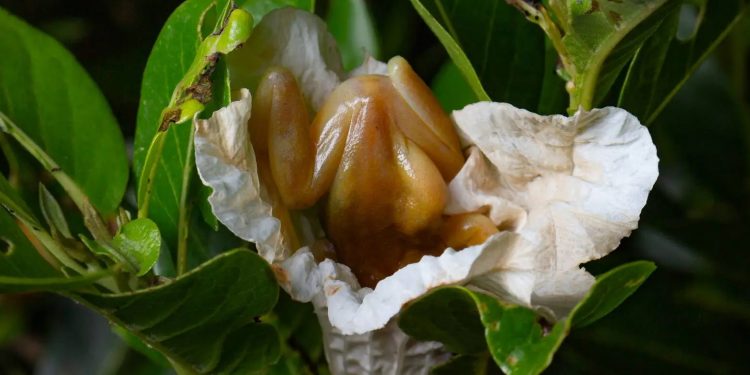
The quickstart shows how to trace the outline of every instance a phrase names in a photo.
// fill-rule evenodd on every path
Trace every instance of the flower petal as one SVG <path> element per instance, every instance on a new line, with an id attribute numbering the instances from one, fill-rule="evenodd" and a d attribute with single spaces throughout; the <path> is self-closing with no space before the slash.
<path id="1" fill-rule="evenodd" d="M 324 336 L 324 346 L 329 366 L 333 374 L 355 375 L 366 374 L 410 374 L 427 375 L 433 367 L 449 359 L 451 355 L 445 351 L 442 344 L 435 342 L 416 341 L 405 334 L 399 329 L 395 321 L 391 321 L 387 326 L 381 329 L 357 335 L 345 335 L 331 325 L 325 318 L 328 314 L 325 308 L 316 303 L 316 310 Z"/>
<path id="2" fill-rule="evenodd" d="M 319 264 L 316 271 L 319 283 L 310 282 L 309 274 L 303 274 L 297 271 L 303 269 L 310 269 L 315 262 L 308 249 L 302 248 L 281 265 L 285 270 L 283 279 L 287 280 L 286 290 L 296 291 L 296 297 L 309 296 L 312 289 L 320 288 L 316 296 L 328 309 L 328 317 L 330 324 L 344 334 L 359 334 L 369 332 L 386 326 L 393 317 L 398 314 L 404 304 L 439 286 L 463 283 L 475 276 L 485 274 L 497 264 L 506 263 L 513 257 L 507 252 L 514 247 L 517 236 L 511 232 L 505 232 L 494 236 L 483 244 L 456 251 L 448 248 L 440 257 L 425 256 L 419 262 L 408 265 L 378 283 L 375 289 L 361 288 L 355 277 L 346 266 L 328 259 Z"/>
<path id="3" fill-rule="evenodd" d="M 325 23 L 313 14 L 294 8 L 282 8 L 269 12 L 254 29 L 252 34 L 244 46 L 229 55 L 230 78 L 234 87 L 245 87 L 254 90 L 267 69 L 273 66 L 282 66 L 290 70 L 296 78 L 311 107 L 316 110 L 321 106 L 327 97 L 339 84 L 344 75 L 340 55 L 334 38 L 327 30 Z"/>
<path id="4" fill-rule="evenodd" d="M 195 158 L 197 170 L 203 183 L 214 190 L 208 199 L 214 213 L 219 220 L 236 235 L 242 239 L 256 243 L 259 252 L 269 263 L 282 257 L 284 244 L 280 234 L 280 222 L 271 215 L 272 208 L 267 199 L 263 199 L 265 194 L 258 178 L 256 160 L 249 138 L 247 122 L 250 117 L 252 99 L 248 90 L 242 89 L 240 100 L 232 102 L 229 106 L 216 111 L 208 120 L 195 119 Z"/>
<path id="5" fill-rule="evenodd" d="M 511 252 L 517 257 L 508 264 L 498 264 L 498 273 L 505 269 L 533 272 L 535 281 L 532 295 L 528 295 L 528 290 L 508 290 L 507 276 L 489 275 L 477 281 L 483 287 L 535 305 L 546 305 L 557 317 L 565 315 L 586 292 L 593 282 L 593 277 L 579 268 L 580 264 L 604 256 L 619 245 L 620 240 L 636 228 L 640 213 L 658 174 L 658 158 L 648 131 L 634 117 L 624 110 L 612 107 L 577 113 L 574 117 L 537 115 L 507 104 L 483 102 L 470 105 L 453 113 L 463 144 L 476 146 L 482 153 L 473 152 L 463 169 L 450 185 L 452 200 L 447 207 L 453 212 L 469 211 L 488 208 L 492 217 L 506 219 L 522 238 Z M 526 214 L 518 214 L 518 207 Z"/>

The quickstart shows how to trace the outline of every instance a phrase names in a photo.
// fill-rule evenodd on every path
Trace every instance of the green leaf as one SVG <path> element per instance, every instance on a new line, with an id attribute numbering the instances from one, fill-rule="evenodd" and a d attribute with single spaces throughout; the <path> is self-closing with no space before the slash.
<path id="1" fill-rule="evenodd" d="M 239 7 L 248 11 L 253 16 L 254 24 L 258 24 L 263 17 L 269 12 L 276 9 L 288 6 L 299 8 L 313 13 L 315 9 L 315 0 L 238 0 L 240 1 L 235 1 Z"/>
<path id="2" fill-rule="evenodd" d="M 62 273 L 54 269 L 50 264 L 56 264 L 56 260 L 48 255 L 48 261 L 40 254 L 21 229 L 20 225 L 11 214 L 24 217 L 30 222 L 38 225 L 38 222 L 18 194 L 10 185 L 4 176 L 0 174 L 0 224 L 0 272 L 0 277 L 19 278 L 46 278 L 61 277 Z M 15 285 L 19 284 L 19 280 L 14 280 L 11 284 Z"/>
<path id="3" fill-rule="evenodd" d="M 646 124 L 652 123 L 679 89 L 705 59 L 728 34 L 733 27 L 746 15 L 749 7 L 747 1 L 705 1 L 696 6 L 674 7 L 651 37 L 646 40 L 630 64 L 625 82 L 619 93 L 618 106 L 626 109 L 638 117 Z M 690 25 L 694 20 L 694 32 L 689 33 L 687 41 L 677 37 L 680 22 Z M 681 12 L 687 16 L 681 21 Z"/>
<path id="4" fill-rule="evenodd" d="M 185 2 L 176 9 L 165 23 L 150 54 L 144 73 L 141 89 L 141 99 L 138 111 L 134 143 L 133 164 L 135 175 L 140 177 L 148 148 L 158 129 L 162 110 L 168 106 L 174 89 L 186 72 L 194 57 L 201 39 L 199 27 L 201 16 L 213 5 L 213 0 L 190 0 Z M 158 224 L 164 239 L 171 246 L 176 246 L 180 196 L 183 180 L 183 169 L 187 161 L 186 150 L 188 146 L 191 131 L 190 126 L 171 126 L 167 132 L 165 144 L 153 184 L 149 217 Z"/>
<path id="5" fill-rule="evenodd" d="M 0 8 L 0 47 L 3 57 L 0 67 L 0 110 L 13 120 L 76 181 L 97 208 L 106 213 L 114 212 L 122 199 L 128 178 L 127 159 L 123 139 L 111 110 L 96 85 L 71 54 L 54 40 Z"/>
<path id="6" fill-rule="evenodd" d="M 7 210 L 12 210 L 15 216 L 25 218 L 33 227 L 27 229 L 30 234 L 42 230 L 38 222 L 17 194 L 8 183 L 4 176 L 0 175 L 0 204 L 5 208 L 0 208 L 0 293 L 12 293 L 38 291 L 59 291 L 75 289 L 87 286 L 100 279 L 109 275 L 108 271 L 88 273 L 82 276 L 66 277 L 59 271 L 50 265 L 59 263 L 52 255 L 43 250 L 43 244 L 36 242 L 42 253 L 32 244 L 21 229 L 20 224 Z"/>
<path id="7" fill-rule="evenodd" d="M 657 0 L 651 1 L 629 0 L 600 0 L 595 3 L 591 2 L 568 2 L 564 4 L 559 1 L 553 1 L 548 6 L 559 23 L 559 31 L 548 33 L 553 43 L 561 54 L 565 68 L 572 81 L 571 99 L 569 112 L 574 112 L 581 106 L 585 109 L 589 109 L 604 97 L 622 69 L 632 57 L 640 45 L 658 26 L 664 14 L 677 0 Z M 550 19 L 541 19 L 542 28 L 550 29 L 555 27 Z M 560 41 L 560 34 L 564 35 Z"/>
<path id="8" fill-rule="evenodd" d="M 146 218 L 140 218 L 129 222 L 122 227 L 117 235 L 113 238 L 112 245 L 121 255 L 123 255 L 139 276 L 146 274 L 154 265 L 158 261 L 161 244 L 161 237 L 157 225 L 152 221 Z"/>
<path id="9" fill-rule="evenodd" d="M 116 325 L 112 326 L 113 332 L 125 342 L 132 349 L 142 354 L 153 362 L 165 368 L 169 368 L 170 365 L 167 359 L 159 352 L 145 344 L 141 339 L 120 326 Z"/>
<path id="10" fill-rule="evenodd" d="M 622 72 L 624 67 L 628 65 L 645 41 L 656 32 L 665 19 L 676 9 L 678 9 L 679 0 L 667 0 L 664 5 L 654 11 L 645 19 L 639 23 L 623 37 L 617 45 L 611 50 L 601 66 L 594 93 L 593 102 L 593 106 L 599 106 L 609 94 L 613 86 Z"/>
<path id="11" fill-rule="evenodd" d="M 0 293 L 16 293 L 27 292 L 50 291 L 57 291 L 80 290 L 84 287 L 88 286 L 103 278 L 111 275 L 111 272 L 104 270 L 103 271 L 93 272 L 87 274 L 83 276 L 67 277 L 18 277 L 4 276 L 0 275 Z"/>
<path id="12" fill-rule="evenodd" d="M 29 240 L 27 239 L 14 219 L 5 209 L 0 208 L 0 277 L 39 278 L 47 278 L 51 277 L 62 276 L 62 274 L 54 269 L 39 253 Z"/>
<path id="13" fill-rule="evenodd" d="M 569 327 L 566 320 L 562 321 L 555 325 L 546 333 L 537 316 L 531 309 L 518 306 L 506 305 L 489 296 L 476 293 L 477 307 L 481 312 L 482 322 L 485 326 L 487 343 L 492 356 L 503 371 L 508 374 L 539 374 L 551 363 L 554 354 L 567 334 Z"/>
<path id="14" fill-rule="evenodd" d="M 582 327 L 590 324 L 600 319 L 611 312 L 640 287 L 656 268 L 654 262 L 642 261 L 637 261 L 623 265 L 597 277 L 597 281 L 582 302 L 577 305 L 571 313 L 572 325 L 576 327 Z"/>
<path id="15" fill-rule="evenodd" d="M 545 43 L 545 63 L 543 84 L 539 100 L 539 104 L 537 108 L 537 113 L 544 115 L 555 114 L 560 114 L 564 113 L 568 103 L 568 94 L 565 88 L 565 82 L 557 73 L 559 56 L 551 43 L 548 39 Z"/>
<path id="16" fill-rule="evenodd" d="M 64 238 L 68 239 L 72 238 L 66 219 L 59 204 L 55 198 L 47 189 L 44 185 L 40 184 L 39 187 L 39 200 L 42 213 L 54 236 L 56 233 L 60 233 Z"/>
<path id="17" fill-rule="evenodd" d="M 431 85 L 431 89 L 446 112 L 460 109 L 469 104 L 477 101 L 476 96 L 457 67 L 452 61 L 447 61 L 441 68 L 435 77 Z"/>
<path id="18" fill-rule="evenodd" d="M 461 72 L 479 100 L 490 100 L 490 97 L 483 87 L 479 77 L 469 58 L 447 27 L 442 24 L 420 0 L 411 0 L 414 7 L 425 22 L 441 42 L 452 60 Z"/>
<path id="19" fill-rule="evenodd" d="M 0 205 L 2 205 L 7 212 L 15 216 L 20 217 L 27 221 L 36 225 L 41 226 L 35 216 L 16 190 L 10 185 L 4 175 L 0 174 Z"/>
<path id="20" fill-rule="evenodd" d="M 446 375 L 465 374 L 478 375 L 503 374 L 495 364 L 490 355 L 486 352 L 481 354 L 471 355 L 459 355 L 452 358 L 446 362 L 433 368 L 430 373 L 433 375 Z"/>
<path id="21" fill-rule="evenodd" d="M 273 272 L 267 262 L 251 251 L 240 249 L 222 254 L 178 278 L 165 284 L 129 293 L 110 295 L 81 293 L 74 297 L 102 314 L 115 324 L 123 327 L 163 354 L 176 366 L 186 371 L 198 373 L 247 373 L 252 370 L 264 368 L 277 360 L 279 351 L 278 335 L 273 328 L 265 324 L 255 323 L 255 319 L 269 312 L 277 301 L 278 289 Z"/>
<path id="22" fill-rule="evenodd" d="M 326 20 L 329 30 L 336 40 L 340 51 L 344 68 L 350 70 L 360 65 L 368 55 L 376 58 L 380 58 L 380 50 L 375 28 L 365 0 L 331 0 L 329 4 Z"/>
<path id="23" fill-rule="evenodd" d="M 471 354 L 483 351 L 486 346 L 483 339 L 483 327 L 478 318 L 477 308 L 472 295 L 462 288 L 453 287 L 439 289 L 409 305 L 402 313 L 399 320 L 399 325 L 404 332 L 420 340 L 428 341 L 430 340 L 442 342 L 450 352 L 462 354 Z"/>
<path id="24" fill-rule="evenodd" d="M 490 100 L 508 102 L 519 107 L 534 110 L 538 107 L 544 79 L 544 34 L 539 28 L 529 22 L 515 9 L 502 0 L 482 0 L 472 1 L 450 0 L 412 0 L 412 4 L 446 49 L 451 58 L 461 72 L 479 100 Z"/>
<path id="25" fill-rule="evenodd" d="M 487 348 L 497 364 L 506 374 L 539 374 L 551 363 L 552 358 L 571 328 L 587 325 L 608 314 L 634 292 L 656 268 L 652 262 L 640 261 L 620 266 L 600 276 L 585 298 L 572 311 L 568 317 L 552 325 L 546 322 L 530 308 L 504 303 L 491 296 L 460 287 L 447 287 L 438 289 L 410 304 L 400 315 L 399 326 L 404 332 L 420 340 L 436 340 L 444 343 L 449 350 L 461 354 L 477 355 Z M 479 366 L 467 357 L 453 366 Z M 479 345 L 481 334 L 485 336 L 485 343 Z"/>

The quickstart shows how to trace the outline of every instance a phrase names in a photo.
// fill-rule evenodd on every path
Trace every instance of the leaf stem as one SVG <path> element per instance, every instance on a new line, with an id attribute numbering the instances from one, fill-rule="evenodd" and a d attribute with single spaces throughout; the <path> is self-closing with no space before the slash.
<path id="1" fill-rule="evenodd" d="M 41 247 L 37 247 L 37 250 L 41 252 L 46 251 L 50 254 L 62 265 L 82 275 L 86 274 L 87 270 L 80 265 L 74 260 L 67 255 L 67 254 L 53 238 L 50 234 L 45 231 L 38 223 L 30 222 L 29 219 L 22 215 L 14 215 L 26 236 L 30 238 L 32 237 L 39 241 L 30 241 L 35 245 L 41 245 Z"/>
<path id="2" fill-rule="evenodd" d="M 88 198 L 78 185 L 68 176 L 56 162 L 8 117 L 4 113 L 0 112 L 0 130 L 8 134 L 18 141 L 42 166 L 46 170 L 53 176 L 71 198 L 83 215 L 84 219 L 84 223 L 96 240 L 109 243 L 111 239 L 111 235 L 109 232 L 100 215 L 90 202 Z"/>
<path id="3" fill-rule="evenodd" d="M 163 151 L 166 133 L 172 125 L 185 122 L 204 109 L 204 104 L 210 100 L 210 95 L 197 94 L 201 91 L 205 91 L 205 80 L 212 72 L 220 54 L 227 54 L 246 41 L 250 34 L 253 24 L 252 17 L 247 11 L 240 9 L 235 9 L 230 12 L 225 20 L 221 20 L 217 23 L 214 34 L 210 35 L 203 40 L 197 48 L 195 57 L 189 68 L 174 90 L 168 106 L 163 110 L 159 119 L 158 129 L 149 147 L 138 184 L 138 218 L 148 217 L 148 213 L 154 180 Z"/>
<path id="4" fill-rule="evenodd" d="M 193 152 L 193 146 L 194 132 L 191 131 L 189 137 L 187 156 L 183 170 L 181 191 L 179 208 L 178 225 L 177 263 L 177 275 L 183 275 L 187 270 L 187 243 L 189 232 L 189 224 L 190 214 L 192 210 L 192 204 L 188 202 L 188 197 L 190 189 L 190 183 L 194 165 Z"/>
<path id="5" fill-rule="evenodd" d="M 159 160 L 162 154 L 167 133 L 164 131 L 158 131 L 152 140 L 147 153 L 139 181 L 137 197 L 138 205 L 138 218 L 147 218 L 150 205 L 150 201 L 153 185 L 153 179 L 155 178 Z"/>

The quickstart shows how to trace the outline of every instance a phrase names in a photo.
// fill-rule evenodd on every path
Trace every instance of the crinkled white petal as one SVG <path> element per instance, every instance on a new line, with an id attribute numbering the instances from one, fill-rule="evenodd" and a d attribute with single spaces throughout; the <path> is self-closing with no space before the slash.
<path id="1" fill-rule="evenodd" d="M 265 71 L 272 66 L 282 66 L 290 70 L 299 83 L 305 97 L 313 109 L 318 109 L 329 95 L 339 84 L 344 75 L 339 52 L 334 38 L 327 30 L 325 23 L 313 14 L 294 8 L 282 8 L 269 12 L 254 29 L 250 37 L 243 47 L 229 55 L 230 79 L 235 87 L 256 88 Z"/>
<path id="2" fill-rule="evenodd" d="M 313 302 L 324 336 L 324 346 L 329 367 L 333 374 L 357 375 L 364 374 L 382 374 L 395 375 L 402 374 L 425 375 L 429 374 L 431 368 L 449 359 L 450 355 L 440 343 L 417 341 L 404 334 L 397 326 L 396 321 L 392 320 L 383 328 L 361 334 L 349 335 L 344 334 L 330 323 L 325 299 L 319 296 Z"/>
<path id="3" fill-rule="evenodd" d="M 484 102 L 470 105 L 453 113 L 463 144 L 476 146 L 463 169 L 450 185 L 449 211 L 458 212 L 489 208 L 492 219 L 502 219 L 522 237 L 513 253 L 519 256 L 512 268 L 533 275 L 534 285 L 532 293 L 527 290 L 508 290 L 506 277 L 492 274 L 477 281 L 482 288 L 548 308 L 558 317 L 566 314 L 585 294 L 595 279 L 579 268 L 580 264 L 604 256 L 618 246 L 621 239 L 635 229 L 642 209 L 658 175 L 658 158 L 649 133 L 636 118 L 624 110 L 611 107 L 578 113 L 571 117 L 559 116 L 541 116 L 506 104 Z M 512 218 L 519 209 L 524 213 Z M 500 269 L 507 268 L 508 264 L 499 264 Z M 512 212 L 504 215 L 497 212 Z"/>
<path id="4" fill-rule="evenodd" d="M 425 256 L 419 262 L 408 265 L 378 283 L 374 290 L 360 287 L 355 277 L 348 267 L 328 259 L 318 264 L 316 270 L 307 274 L 301 274 L 298 270 L 308 270 L 314 268 L 315 261 L 308 249 L 303 248 L 282 263 L 282 286 L 294 296 L 305 302 L 311 300 L 310 296 L 324 300 L 327 307 L 330 324 L 344 334 L 359 334 L 368 332 L 384 327 L 399 312 L 404 304 L 439 286 L 464 283 L 475 276 L 485 274 L 498 264 L 504 264 L 515 257 L 510 252 L 515 248 L 513 244 L 517 237 L 513 232 L 505 232 L 494 236 L 483 244 L 456 251 L 448 248 L 441 256 Z M 316 275 L 319 282 L 309 280 L 311 274 Z"/>
<path id="5" fill-rule="evenodd" d="M 195 119 L 195 160 L 199 175 L 204 184 L 211 187 L 213 191 L 208 200 L 216 217 L 234 233 L 242 239 L 256 243 L 259 252 L 269 263 L 277 259 L 277 248 L 283 248 L 283 240 L 280 235 L 280 222 L 272 216 L 272 207 L 263 198 L 264 192 L 258 177 L 256 160 L 249 138 L 247 124 L 251 111 L 251 94 L 244 88 L 241 92 L 241 99 L 217 111 L 207 120 Z"/>

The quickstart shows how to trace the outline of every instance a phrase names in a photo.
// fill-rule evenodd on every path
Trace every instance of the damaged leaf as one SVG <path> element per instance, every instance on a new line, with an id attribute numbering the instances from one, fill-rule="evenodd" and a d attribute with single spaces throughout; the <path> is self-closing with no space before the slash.
<path id="1" fill-rule="evenodd" d="M 505 303 L 491 296 L 461 287 L 448 287 L 439 289 L 411 303 L 402 313 L 399 319 L 399 326 L 408 334 L 421 340 L 437 340 L 445 343 L 449 349 L 458 353 L 475 353 L 484 351 L 471 341 L 461 338 L 484 335 L 487 348 L 497 364 L 507 374 L 537 374 L 542 372 L 550 363 L 555 352 L 572 328 L 585 326 L 605 316 L 636 291 L 656 268 L 652 262 L 639 261 L 620 266 L 600 276 L 585 298 L 576 306 L 568 317 L 554 324 L 547 321 L 532 310 L 524 307 Z M 481 320 L 481 326 L 476 325 Z"/>
<path id="2" fill-rule="evenodd" d="M 161 112 L 170 105 L 175 88 L 182 82 L 196 58 L 201 41 L 201 19 L 214 5 L 213 0 L 189 0 L 176 9 L 167 21 L 155 43 L 144 72 L 134 145 L 133 166 L 140 188 L 139 205 L 151 204 L 148 215 L 159 227 L 165 241 L 171 249 L 176 247 L 181 195 L 186 184 L 184 171 L 189 160 L 190 126 L 169 127 L 167 132 L 157 132 L 165 115 L 168 120 L 177 122 L 181 119 L 183 109 L 193 113 L 204 106 L 198 100 L 186 100 L 180 107 Z M 155 168 L 152 176 L 144 175 L 147 152 L 155 136 L 159 137 L 162 149 L 159 156 L 153 154 L 148 168 Z M 150 197 L 146 203 L 145 190 L 150 183 Z M 222 85 L 229 85 L 223 79 L 216 83 Z M 221 92 L 228 92 L 228 88 L 222 88 Z M 202 68 L 194 68 L 200 73 Z M 225 72 L 219 76 L 227 77 Z"/>
<path id="3" fill-rule="evenodd" d="M 239 249 L 222 254 L 188 273 L 168 283 L 130 293 L 114 294 L 94 294 L 82 293 L 75 295 L 76 299 L 102 314 L 112 322 L 126 329 L 169 358 L 175 366 L 197 373 L 246 373 L 264 368 L 277 360 L 279 353 L 279 338 L 274 328 L 264 323 L 257 323 L 256 319 L 271 310 L 277 300 L 278 288 L 272 271 L 264 260 L 249 250 Z"/>

